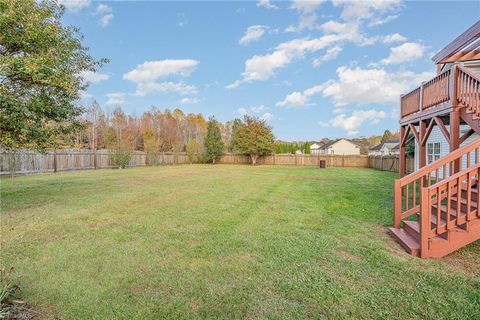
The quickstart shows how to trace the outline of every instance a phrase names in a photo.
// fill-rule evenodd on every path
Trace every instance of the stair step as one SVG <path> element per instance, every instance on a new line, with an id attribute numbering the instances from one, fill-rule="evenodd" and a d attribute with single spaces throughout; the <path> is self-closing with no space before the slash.
<path id="1" fill-rule="evenodd" d="M 420 243 L 413 237 L 407 233 L 404 229 L 400 228 L 401 229 L 393 228 L 388 228 L 390 232 L 400 245 L 402 245 L 408 253 L 415 256 L 419 256 L 420 254 Z"/>
<path id="2" fill-rule="evenodd" d="M 412 221 L 408 220 L 403 222 L 403 228 L 405 232 L 414 238 L 418 241 L 420 241 L 420 225 L 418 221 Z"/>
<path id="3" fill-rule="evenodd" d="M 441 224 L 445 224 L 446 222 L 447 206 L 445 205 L 441 205 Z M 456 219 L 457 217 L 457 211 L 455 207 L 451 206 L 450 211 L 450 217 L 452 222 L 453 220 L 452 218 Z M 437 217 L 436 213 L 432 211 L 432 223 L 437 224 Z M 466 212 L 462 210 L 460 212 L 460 218 L 462 221 L 462 218 L 466 217 Z M 437 205 L 432 205 L 432 208 L 437 209 Z"/>
<path id="4" fill-rule="evenodd" d="M 473 200 L 472 198 L 470 203 L 472 208 L 477 208 L 478 204 L 474 199 Z M 461 197 L 460 200 L 461 204 L 465 204 L 466 206 L 467 202 L 467 199 L 463 197 Z M 457 201 L 457 197 L 456 196 L 452 196 L 451 199 L 451 201 L 455 202 Z"/>

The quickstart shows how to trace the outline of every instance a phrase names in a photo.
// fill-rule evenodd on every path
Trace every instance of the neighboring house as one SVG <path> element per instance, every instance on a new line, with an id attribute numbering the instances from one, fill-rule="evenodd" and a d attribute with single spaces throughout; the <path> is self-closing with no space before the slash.
<path id="1" fill-rule="evenodd" d="M 332 141 L 331 141 L 322 146 L 321 145 L 320 154 L 351 155 L 360 155 L 360 147 L 351 141 L 346 139 L 341 138 L 343 139 L 339 139 Z"/>
<path id="2" fill-rule="evenodd" d="M 310 150 L 310 154 L 321 154 L 321 145 L 317 143 L 313 143 L 312 145 L 311 143 Z"/>
<path id="3" fill-rule="evenodd" d="M 383 143 L 381 143 L 373 147 L 368 150 L 368 155 L 375 156 L 399 155 L 399 147 L 400 139 L 398 138 L 393 138 Z"/>

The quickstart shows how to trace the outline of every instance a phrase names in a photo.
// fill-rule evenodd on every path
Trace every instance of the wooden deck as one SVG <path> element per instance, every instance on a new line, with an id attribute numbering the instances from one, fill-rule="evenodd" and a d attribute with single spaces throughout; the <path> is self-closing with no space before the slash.
<path id="1" fill-rule="evenodd" d="M 480 238 L 479 182 L 480 178 L 480 138 L 467 145 L 460 147 L 462 143 L 474 133 L 480 133 L 480 77 L 464 67 L 456 65 L 407 94 L 401 97 L 401 124 L 400 162 L 399 169 L 401 178 L 395 181 L 394 227 L 390 229 L 391 234 L 410 254 L 422 257 L 442 257 Z M 449 154 L 430 164 L 426 164 L 426 145 L 433 126 L 438 126 L 450 147 Z M 412 140 L 416 141 L 419 151 L 419 169 L 405 177 L 405 148 Z M 460 135 L 460 123 L 468 124 L 471 129 Z"/>

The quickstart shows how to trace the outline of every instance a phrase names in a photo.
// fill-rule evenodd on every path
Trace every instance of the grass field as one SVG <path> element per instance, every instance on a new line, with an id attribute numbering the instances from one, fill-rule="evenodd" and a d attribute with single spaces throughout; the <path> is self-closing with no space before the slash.
<path id="1" fill-rule="evenodd" d="M 27 176 L 1 180 L 1 263 L 4 268 L 15 268 L 9 277 L 21 287 L 24 299 L 44 318 L 80 319 L 245 318 L 413 319 L 478 319 L 480 314 L 480 242 L 475 243 L 441 260 L 423 260 L 409 256 L 385 233 L 392 220 L 392 198 L 394 174 L 367 169 L 325 169 L 290 167 L 215 165 L 184 165 L 180 166 L 91 171 Z"/>

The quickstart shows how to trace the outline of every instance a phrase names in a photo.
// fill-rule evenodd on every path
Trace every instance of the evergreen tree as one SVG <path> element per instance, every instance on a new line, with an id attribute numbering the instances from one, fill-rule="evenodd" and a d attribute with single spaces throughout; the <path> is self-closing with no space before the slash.
<path id="1" fill-rule="evenodd" d="M 212 162 L 214 165 L 217 160 L 219 160 L 223 152 L 224 144 L 222 140 L 221 132 L 217 122 L 214 118 L 210 118 L 208 122 L 207 129 L 207 134 L 205 140 L 205 152 L 206 150 L 205 161 L 208 162 Z"/>
<path id="2" fill-rule="evenodd" d="M 242 123 L 240 119 L 236 119 L 233 121 L 232 130 L 232 134 L 230 143 L 229 148 L 230 152 L 238 152 L 238 131 L 239 129 L 242 125 Z"/>
<path id="3" fill-rule="evenodd" d="M 310 147 L 310 143 L 308 142 L 306 142 L 304 148 L 304 153 L 306 154 L 310 154 L 311 152 Z"/>
<path id="4" fill-rule="evenodd" d="M 382 138 L 381 143 L 384 143 L 390 139 L 392 135 L 392 134 L 388 129 L 384 131 Z"/>

